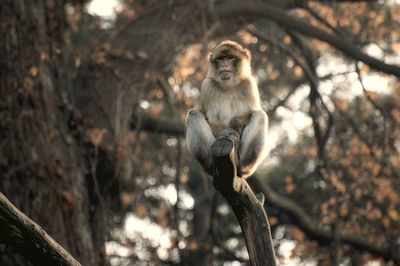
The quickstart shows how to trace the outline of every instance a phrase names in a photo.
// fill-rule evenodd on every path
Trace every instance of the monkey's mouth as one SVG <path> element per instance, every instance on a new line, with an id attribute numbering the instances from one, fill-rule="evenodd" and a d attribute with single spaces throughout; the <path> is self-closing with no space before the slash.
<path id="1" fill-rule="evenodd" d="M 222 80 L 227 80 L 231 78 L 232 76 L 232 72 L 227 70 L 222 71 L 220 72 L 220 76 Z"/>

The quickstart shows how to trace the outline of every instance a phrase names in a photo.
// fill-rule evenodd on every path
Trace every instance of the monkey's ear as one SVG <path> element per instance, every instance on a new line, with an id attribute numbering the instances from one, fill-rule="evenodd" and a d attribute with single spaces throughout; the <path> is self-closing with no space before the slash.
<path id="1" fill-rule="evenodd" d="M 213 59 L 213 53 L 210 52 L 208 56 L 209 62 L 211 63 Z"/>

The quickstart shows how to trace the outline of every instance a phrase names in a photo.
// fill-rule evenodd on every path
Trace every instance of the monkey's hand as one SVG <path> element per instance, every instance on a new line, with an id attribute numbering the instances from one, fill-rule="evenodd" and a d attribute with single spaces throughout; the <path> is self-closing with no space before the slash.
<path id="1" fill-rule="evenodd" d="M 225 125 L 221 124 L 210 123 L 210 128 L 211 126 L 215 138 L 220 138 L 227 137 L 231 138 L 234 142 L 235 143 L 239 143 L 240 138 L 240 134 L 237 131 L 230 127 Z"/>
<path id="2" fill-rule="evenodd" d="M 239 136 L 241 135 L 249 120 L 251 116 L 251 114 L 247 114 L 245 115 L 233 117 L 229 123 L 229 127 L 238 132 Z"/>

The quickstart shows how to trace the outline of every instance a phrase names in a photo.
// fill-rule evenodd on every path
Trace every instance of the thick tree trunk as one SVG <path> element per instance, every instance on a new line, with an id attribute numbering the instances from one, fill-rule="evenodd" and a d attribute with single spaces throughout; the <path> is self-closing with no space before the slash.
<path id="1" fill-rule="evenodd" d="M 73 137 L 69 132 L 68 123 L 69 116 L 62 107 L 61 76 L 62 70 L 56 67 L 56 62 L 62 61 L 63 53 L 64 5 L 65 1 L 53 1 L 4 0 L 1 5 L 0 14 L 1 23 L 0 28 L 0 113 L 0 171 L 2 175 L 0 182 L 0 190 L 22 211 L 39 224 L 59 243 L 84 265 L 99 265 L 100 251 L 94 243 L 90 221 L 88 195 L 84 173 L 83 158 Z M 27 263 L 14 255 L 16 250 L 9 250 L 13 243 L 0 237 L 0 254 L 0 265 L 26 265 Z"/>

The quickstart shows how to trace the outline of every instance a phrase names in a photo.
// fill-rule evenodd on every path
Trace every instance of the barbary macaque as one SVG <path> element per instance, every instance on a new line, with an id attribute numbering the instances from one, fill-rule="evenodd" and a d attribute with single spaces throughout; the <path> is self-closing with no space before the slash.
<path id="1" fill-rule="evenodd" d="M 267 152 L 268 116 L 262 109 L 257 83 L 250 66 L 251 56 L 249 51 L 236 42 L 228 40 L 221 43 L 210 53 L 208 74 L 202 83 L 198 108 L 190 110 L 186 118 L 186 135 L 188 150 L 200 163 L 208 174 L 212 175 L 214 170 L 213 158 L 211 152 L 211 147 L 215 140 L 221 137 L 228 137 L 238 144 L 237 172 L 239 177 L 248 177 L 253 173 L 264 159 Z M 234 180 L 234 188 L 237 192 L 241 187 L 236 187 Z"/>

